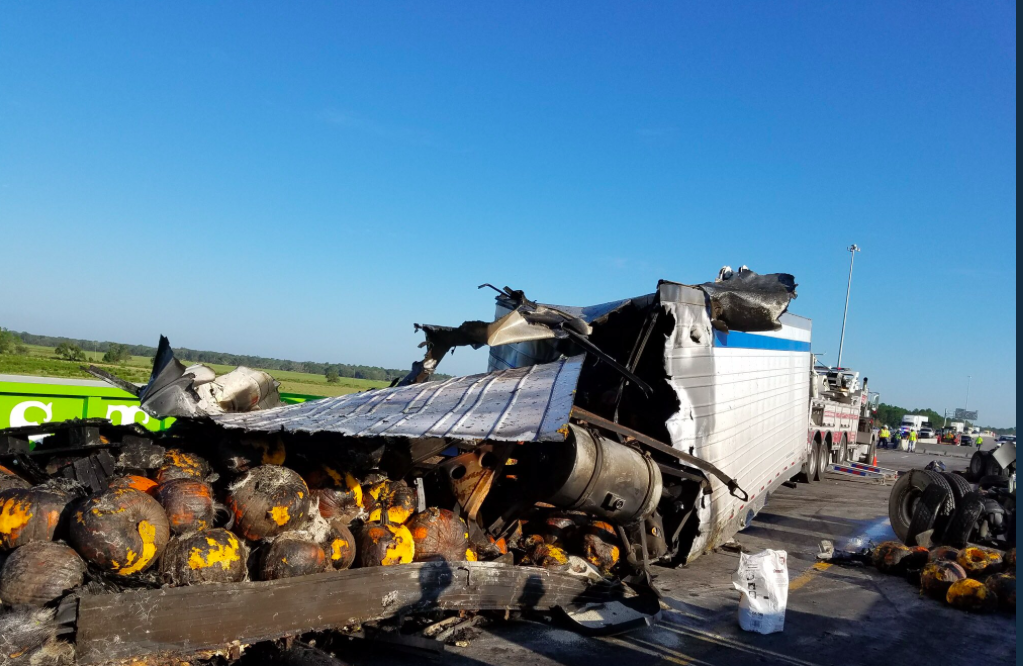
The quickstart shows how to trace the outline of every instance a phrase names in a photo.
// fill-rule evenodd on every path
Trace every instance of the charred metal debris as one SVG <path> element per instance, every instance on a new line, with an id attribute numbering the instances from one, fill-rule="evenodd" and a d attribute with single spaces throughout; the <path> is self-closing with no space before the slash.
<path id="1" fill-rule="evenodd" d="M 471 637 L 477 624 L 525 613 L 558 611 L 581 631 L 618 631 L 649 622 L 658 612 L 654 564 L 676 564 L 696 556 L 707 541 L 699 510 L 714 491 L 749 497 L 726 471 L 672 444 L 665 423 L 680 407 L 665 377 L 664 342 L 676 323 L 662 300 L 662 282 L 655 293 L 585 308 L 544 305 L 511 288 L 497 289 L 495 321 L 446 326 L 423 325 L 425 356 L 390 388 L 282 406 L 272 376 L 243 367 L 220 377 L 203 365 L 184 367 L 162 337 L 149 383 L 140 388 L 107 375 L 105 379 L 137 394 L 147 414 L 178 419 L 164 434 L 113 425 L 98 419 L 0 431 L 0 593 L 6 625 L 26 629 L 5 633 L 0 663 L 44 663 L 50 652 L 87 663 L 182 653 L 229 662 L 271 640 L 279 651 L 300 638 L 331 645 L 348 638 L 430 650 Z M 792 275 L 758 276 L 744 267 L 700 287 L 717 329 L 774 330 L 794 293 Z M 456 346 L 490 347 L 489 373 L 428 382 L 445 355 Z"/>

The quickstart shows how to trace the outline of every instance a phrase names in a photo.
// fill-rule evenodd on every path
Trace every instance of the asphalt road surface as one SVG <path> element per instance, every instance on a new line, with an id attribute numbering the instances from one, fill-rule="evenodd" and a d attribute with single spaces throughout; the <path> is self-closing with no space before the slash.
<path id="1" fill-rule="evenodd" d="M 491 623 L 465 648 L 452 647 L 442 655 L 402 654 L 379 644 L 369 645 L 356 641 L 337 656 L 359 666 L 432 662 L 453 666 L 508 664 L 642 666 L 661 663 L 723 666 L 756 663 L 802 666 L 891 663 L 895 664 L 950 663 L 1004 665 L 1016 664 L 1015 615 L 970 615 L 919 595 L 918 589 L 900 577 L 885 576 L 872 568 L 817 564 L 815 557 L 820 539 L 829 537 L 840 547 L 854 536 L 879 542 L 894 537 L 887 519 L 888 486 L 831 478 L 820 483 L 780 489 L 748 529 L 737 535 L 737 541 L 750 553 L 770 548 L 788 551 L 790 587 L 784 632 L 765 636 L 742 631 L 737 624 L 738 595 L 730 581 L 739 561 L 736 552 L 714 551 L 679 569 L 657 568 L 657 584 L 667 593 L 659 623 L 615 637 L 589 638 L 564 628 L 555 617 Z M 899 470 L 925 466 L 929 460 L 940 459 L 951 469 L 964 469 L 969 459 L 880 450 L 879 464 Z"/>

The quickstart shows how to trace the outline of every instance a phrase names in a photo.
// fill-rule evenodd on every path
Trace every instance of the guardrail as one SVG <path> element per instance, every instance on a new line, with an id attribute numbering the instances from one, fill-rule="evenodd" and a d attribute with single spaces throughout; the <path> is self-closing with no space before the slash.
<path id="1" fill-rule="evenodd" d="M 173 418 L 157 419 L 147 414 L 140 408 L 138 399 L 132 394 L 99 381 L 9 375 L 0 375 L 0 429 L 62 421 L 77 418 L 105 418 L 116 424 L 137 423 L 150 430 L 157 431 L 166 430 L 174 422 Z M 318 399 L 322 397 L 301 394 L 281 393 L 282 402 L 293 404 Z"/>

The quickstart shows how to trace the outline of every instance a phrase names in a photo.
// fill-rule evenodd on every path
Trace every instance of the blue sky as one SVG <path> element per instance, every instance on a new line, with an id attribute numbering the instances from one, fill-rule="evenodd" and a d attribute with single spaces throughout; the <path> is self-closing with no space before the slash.
<path id="1" fill-rule="evenodd" d="M 500 7 L 466 3 L 110 3 L 6 3 L 0 24 L 0 323 L 15 330 L 151 344 L 164 332 L 175 345 L 281 357 L 405 367 L 419 355 L 412 322 L 453 323 L 492 315 L 491 295 L 474 288 L 483 281 L 512 286 L 548 303 L 589 304 L 652 291 L 659 277 L 693 283 L 712 279 L 722 264 L 795 274 L 800 288 L 791 310 L 814 319 L 814 349 L 836 360 L 850 243 L 858 244 L 844 363 L 862 370 L 888 403 L 938 408 L 963 406 L 967 374 L 973 377 L 970 402 L 986 424 L 1014 425 L 1016 398 L 1016 12 L 1014 3 L 748 3 L 728 4 L 517 3 Z M 482 370 L 484 355 L 460 351 L 440 368 L 457 374 Z"/>

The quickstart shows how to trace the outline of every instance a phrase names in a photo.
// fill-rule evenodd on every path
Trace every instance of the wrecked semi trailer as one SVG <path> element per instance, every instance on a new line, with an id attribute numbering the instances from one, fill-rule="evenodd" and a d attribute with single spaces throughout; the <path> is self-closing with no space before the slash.
<path id="1" fill-rule="evenodd" d="M 48 641 L 72 635 L 82 664 L 146 654 L 175 654 L 211 650 L 231 659 L 252 643 L 321 630 L 355 636 L 367 624 L 444 610 L 583 609 L 600 626 L 602 605 L 629 602 L 649 619 L 658 606 L 644 605 L 656 590 L 649 563 L 688 561 L 747 526 L 773 489 L 801 472 L 813 479 L 808 432 L 811 365 L 809 321 L 786 313 L 796 287 L 791 275 L 758 275 L 743 268 L 696 287 L 661 281 L 655 293 L 589 308 L 546 306 L 508 288 L 498 291 L 496 321 L 468 321 L 457 327 L 424 325 L 426 354 L 394 387 L 279 407 L 272 379 L 236 389 L 230 376 L 250 376 L 244 368 L 219 377 L 203 366 L 185 367 L 162 338 L 149 384 L 137 390 L 141 408 L 153 416 L 178 418 L 171 429 L 161 434 L 85 421 L 0 431 L 0 463 L 4 464 L 0 503 L 15 531 L 0 547 L 15 554 L 33 541 L 68 541 L 62 553 L 84 577 L 56 585 L 11 554 L 10 589 L 43 580 L 50 592 L 10 598 L 41 599 L 55 625 Z M 490 346 L 490 372 L 427 382 L 447 352 L 460 345 Z M 28 509 L 44 499 L 54 521 L 32 527 Z M 289 622 L 277 616 L 277 604 L 288 607 Z M 189 615 L 201 607 L 202 623 Z"/>
<path id="2" fill-rule="evenodd" d="M 777 486 L 800 474 L 811 481 L 820 471 L 807 465 L 813 450 L 807 438 L 811 387 L 811 321 L 784 311 L 795 287 L 790 276 L 760 276 L 745 271 L 710 285 L 690 286 L 662 280 L 653 294 L 590 307 L 549 306 L 554 310 L 576 316 L 592 329 L 589 340 L 617 360 L 645 386 L 597 360 L 583 368 L 575 403 L 577 411 L 585 410 L 670 445 L 670 450 L 649 448 L 645 453 L 656 461 L 663 478 L 663 498 L 647 520 L 647 537 L 653 542 L 651 555 L 672 562 L 687 561 L 729 540 L 736 532 L 747 526 Z M 556 357 L 574 344 L 570 336 L 566 341 L 555 337 L 491 346 L 489 369 L 531 366 Z M 497 318 L 507 317 L 521 307 L 514 293 L 497 296 Z M 635 435 L 619 435 L 621 441 L 635 444 Z M 708 463 L 723 474 L 709 473 L 701 463 Z M 671 454 L 681 452 L 696 459 L 685 461 Z"/>

